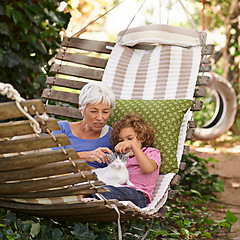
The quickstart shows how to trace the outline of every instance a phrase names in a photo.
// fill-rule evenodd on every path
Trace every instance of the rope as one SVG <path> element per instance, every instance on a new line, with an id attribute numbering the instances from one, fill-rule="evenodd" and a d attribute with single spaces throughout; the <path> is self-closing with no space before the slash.
<path id="1" fill-rule="evenodd" d="M 86 29 L 86 28 L 95 22 L 99 19 L 106 15 L 107 14 L 115 8 L 124 2 L 126 0 L 122 0 L 124 1 L 118 3 L 118 4 L 114 6 L 103 14 L 98 17 L 89 23 L 79 31 L 71 36 L 70 38 L 77 37 L 79 37 Z"/>
<path id="2" fill-rule="evenodd" d="M 135 18 L 136 16 L 139 12 L 143 6 L 146 1 L 147 0 L 144 0 L 141 5 L 140 7 L 133 17 L 125 30 L 122 35 L 118 42 L 120 42 L 123 37 L 124 36 L 126 32 L 129 28 L 131 24 Z"/>
<path id="3" fill-rule="evenodd" d="M 116 204 L 109 204 L 105 206 L 112 209 L 113 209 L 117 212 L 118 216 L 117 225 L 118 223 L 118 239 L 121 240 L 122 240 L 122 232 L 120 220 L 120 213 L 118 207 L 117 208 Z"/>
<path id="4" fill-rule="evenodd" d="M 197 27 L 192 18 L 190 14 L 185 7 L 182 2 L 182 0 L 179 0 L 180 3 L 188 18 L 192 25 L 196 31 L 198 35 L 200 40 L 201 46 L 205 46 L 206 45 L 204 41 L 201 36 L 201 34 L 197 28 Z"/>
<path id="5" fill-rule="evenodd" d="M 33 128 L 34 132 L 38 134 L 42 131 L 40 126 L 36 119 L 33 118 L 27 111 L 28 111 L 27 108 L 23 108 L 20 103 L 23 101 L 25 101 L 25 99 L 21 97 L 17 90 L 15 90 L 11 84 L 8 84 L 0 83 L 0 92 L 2 95 L 6 95 L 9 98 L 16 101 L 15 102 L 15 103 L 17 107 L 23 114 L 24 115 L 28 118 L 30 122 L 30 126 Z"/>
<path id="6" fill-rule="evenodd" d="M 7 84 L 0 82 L 0 91 L 1 95 L 5 95 L 10 99 L 15 100 L 19 102 L 24 101 L 25 99 L 21 97 L 17 90 L 15 90 L 11 84 Z"/>
<path id="7" fill-rule="evenodd" d="M 182 2 L 182 0 L 179 0 L 180 3 L 188 18 L 191 23 L 196 31 L 199 32 L 196 25 L 195 24 L 190 14 L 187 10 Z"/>
<path id="8" fill-rule="evenodd" d="M 202 26 L 202 31 L 206 30 L 205 29 L 205 23 L 204 16 L 205 4 L 204 0 L 201 0 L 202 4 L 201 18 Z"/>
<path id="9" fill-rule="evenodd" d="M 154 217 L 153 217 L 150 225 L 148 229 L 144 235 L 142 236 L 141 240 L 145 240 L 145 239 L 149 233 L 153 225 L 154 221 Z"/>

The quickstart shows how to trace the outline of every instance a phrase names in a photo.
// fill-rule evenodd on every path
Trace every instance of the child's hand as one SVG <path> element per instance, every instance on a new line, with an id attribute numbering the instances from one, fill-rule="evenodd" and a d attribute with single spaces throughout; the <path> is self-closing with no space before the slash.
<path id="1" fill-rule="evenodd" d="M 115 146 L 115 151 L 118 152 L 123 153 L 130 152 L 132 148 L 132 142 L 131 140 L 128 140 L 120 142 Z"/>

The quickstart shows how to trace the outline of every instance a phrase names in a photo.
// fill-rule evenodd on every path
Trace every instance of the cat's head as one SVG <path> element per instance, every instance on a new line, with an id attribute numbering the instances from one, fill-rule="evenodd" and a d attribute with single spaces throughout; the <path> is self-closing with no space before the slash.
<path id="1" fill-rule="evenodd" d="M 115 166 L 116 168 L 120 168 L 126 165 L 126 163 L 127 163 L 130 152 L 124 153 L 124 154 L 117 152 L 112 153 L 114 154 L 106 154 L 106 155 L 109 160 L 109 164 L 111 164 Z"/>

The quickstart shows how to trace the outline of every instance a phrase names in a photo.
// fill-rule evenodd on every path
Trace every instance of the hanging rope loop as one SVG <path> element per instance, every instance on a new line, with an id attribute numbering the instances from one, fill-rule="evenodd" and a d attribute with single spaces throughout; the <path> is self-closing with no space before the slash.
<path id="1" fill-rule="evenodd" d="M 19 102 L 24 101 L 24 98 L 21 97 L 17 90 L 15 90 L 11 84 L 7 84 L 0 82 L 0 91 L 1 95 L 6 95 L 8 98 Z"/>
<path id="2" fill-rule="evenodd" d="M 2 95 L 6 95 L 9 99 L 15 100 L 16 105 L 18 109 L 22 112 L 22 114 L 28 118 L 30 122 L 30 126 L 33 128 L 34 132 L 38 134 L 41 133 L 41 128 L 39 124 L 36 119 L 33 118 L 27 111 L 27 109 L 22 107 L 20 103 L 23 101 L 25 101 L 25 99 L 21 97 L 17 90 L 15 90 L 11 84 L 0 83 L 0 92 Z"/>

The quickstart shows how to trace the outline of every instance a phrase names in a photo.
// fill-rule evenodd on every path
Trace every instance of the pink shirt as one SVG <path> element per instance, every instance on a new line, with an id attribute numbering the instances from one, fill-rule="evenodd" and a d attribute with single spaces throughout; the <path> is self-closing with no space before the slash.
<path id="1" fill-rule="evenodd" d="M 129 174 L 129 180 L 136 186 L 127 186 L 133 188 L 144 193 L 148 198 L 148 202 L 151 202 L 153 195 L 154 188 L 156 184 L 157 179 L 159 175 L 159 170 L 161 163 L 161 158 L 159 150 L 155 148 L 149 147 L 148 148 L 144 147 L 142 150 L 148 157 L 148 158 L 153 160 L 157 163 L 158 169 L 152 173 L 148 174 L 144 173 L 141 169 L 136 158 L 135 157 L 129 158 L 127 165 L 127 167 Z"/>

